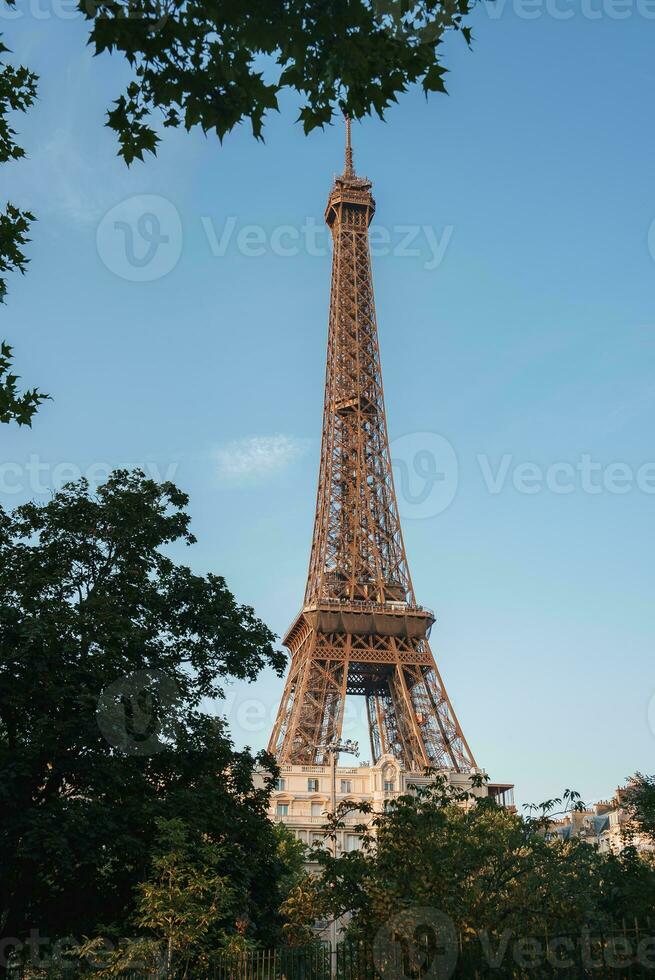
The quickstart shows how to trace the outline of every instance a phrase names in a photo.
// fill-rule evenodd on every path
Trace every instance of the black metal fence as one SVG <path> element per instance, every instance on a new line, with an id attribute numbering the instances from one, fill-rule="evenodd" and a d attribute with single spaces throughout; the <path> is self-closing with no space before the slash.
<path id="1" fill-rule="evenodd" d="M 636 924 L 605 934 L 585 930 L 575 933 L 553 935 L 519 936 L 508 931 L 500 935 L 477 934 L 427 938 L 423 944 L 412 945 L 384 940 L 377 943 L 340 943 L 334 955 L 327 947 L 319 947 L 253 952 L 238 957 L 220 956 L 206 980 L 448 980 L 454 978 L 513 980 L 548 977 L 572 978 L 655 977 L 655 932 Z"/>
<path id="2" fill-rule="evenodd" d="M 605 934 L 587 931 L 554 935 L 518 936 L 508 931 L 500 935 L 453 935 L 428 937 L 420 944 L 385 940 L 371 944 L 343 942 L 334 953 L 325 945 L 317 943 L 309 947 L 292 947 L 215 955 L 210 966 L 169 974 L 164 970 L 129 970 L 119 975 L 126 980 L 448 980 L 452 978 L 512 980 L 549 977 L 570 978 L 655 977 L 655 931 L 635 925 Z M 10 975 L 12 980 L 75 980 L 96 975 L 101 972 L 88 963 L 82 966 L 69 963 L 52 966 L 16 968 Z"/>
<path id="3" fill-rule="evenodd" d="M 332 956 L 328 945 L 318 944 L 310 947 L 283 947 L 271 950 L 257 950 L 242 954 L 219 954 L 212 966 L 208 976 L 212 980 L 328 980 L 331 976 L 331 962 Z"/>

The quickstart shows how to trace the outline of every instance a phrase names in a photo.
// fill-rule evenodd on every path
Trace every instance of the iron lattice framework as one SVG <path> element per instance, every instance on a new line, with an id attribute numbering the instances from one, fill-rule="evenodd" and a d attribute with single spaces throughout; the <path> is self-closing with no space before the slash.
<path id="1" fill-rule="evenodd" d="M 405 552 L 394 487 L 386 422 L 367 230 L 375 210 L 370 181 L 354 175 L 349 123 L 347 119 L 345 172 L 336 178 L 324 216 L 334 238 L 322 448 L 314 533 L 304 606 L 284 640 L 291 653 L 290 669 L 268 749 L 284 764 L 323 764 L 327 756 L 326 744 L 341 735 L 346 694 L 357 694 L 365 697 L 373 760 L 389 752 L 409 771 L 429 766 L 467 770 L 476 764 L 458 722 L 429 647 L 428 635 L 435 616 L 416 602 Z"/>

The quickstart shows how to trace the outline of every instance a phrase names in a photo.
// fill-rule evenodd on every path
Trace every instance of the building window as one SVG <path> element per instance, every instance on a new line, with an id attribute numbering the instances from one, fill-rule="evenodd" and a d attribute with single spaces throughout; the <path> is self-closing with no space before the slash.
<path id="1" fill-rule="evenodd" d="M 359 849 L 361 844 L 361 838 L 357 835 L 348 834 L 346 837 L 346 851 L 351 852 L 355 851 Z"/>
<path id="2" fill-rule="evenodd" d="M 278 777 L 275 784 L 275 789 L 278 791 L 284 791 L 286 788 L 286 780 L 282 777 Z"/>
<path id="3" fill-rule="evenodd" d="M 393 793 L 395 785 L 394 781 L 386 780 L 384 782 L 384 793 Z"/>
<path id="4" fill-rule="evenodd" d="M 314 817 L 320 817 L 322 814 L 322 803 L 311 803 L 311 815 Z"/>
<path id="5" fill-rule="evenodd" d="M 276 809 L 276 816 L 289 816 L 289 804 L 284 803 L 284 804 L 278 803 Z"/>
<path id="6" fill-rule="evenodd" d="M 319 788 L 319 780 L 316 778 L 308 778 L 307 782 L 308 792 L 318 792 Z"/>
<path id="7" fill-rule="evenodd" d="M 346 780 L 342 779 L 340 782 L 340 792 L 348 794 L 352 792 L 352 784 L 350 780 Z"/>

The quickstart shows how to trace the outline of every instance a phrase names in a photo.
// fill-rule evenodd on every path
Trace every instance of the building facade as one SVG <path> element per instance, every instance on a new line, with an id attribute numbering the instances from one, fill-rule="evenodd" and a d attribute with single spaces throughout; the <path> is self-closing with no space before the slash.
<path id="1" fill-rule="evenodd" d="M 628 846 L 634 846 L 640 853 L 655 852 L 655 843 L 649 838 L 637 832 L 628 812 L 623 805 L 624 788 L 618 787 L 612 799 L 601 801 L 586 810 L 572 812 L 560 820 L 550 821 L 548 835 L 565 840 L 578 839 L 597 847 L 601 853 L 619 853 Z"/>
<path id="2" fill-rule="evenodd" d="M 343 829 L 337 834 L 337 852 L 344 853 L 358 849 L 361 845 L 361 834 L 355 829 L 357 825 L 368 824 L 379 814 L 383 812 L 388 801 L 410 793 L 417 787 L 428 784 L 432 778 L 424 773 L 405 770 L 393 755 L 383 755 L 374 765 L 336 766 L 334 802 L 338 805 L 351 802 L 353 808 L 343 818 Z M 301 765 L 281 764 L 278 783 L 271 797 L 270 812 L 271 819 L 285 824 L 301 842 L 310 847 L 323 841 L 327 815 L 333 811 L 333 779 L 330 765 Z M 471 786 L 471 775 L 483 773 L 480 769 L 464 773 L 452 769 L 441 771 L 455 789 L 468 791 L 477 796 L 492 796 L 503 805 L 513 808 L 513 787 L 509 784 L 487 784 L 479 788 Z M 372 812 L 363 815 L 359 807 L 363 803 L 370 805 Z"/>

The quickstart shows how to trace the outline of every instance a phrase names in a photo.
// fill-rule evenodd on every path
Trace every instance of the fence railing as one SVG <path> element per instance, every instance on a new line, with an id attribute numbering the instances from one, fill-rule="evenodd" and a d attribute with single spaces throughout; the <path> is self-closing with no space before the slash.
<path id="1" fill-rule="evenodd" d="M 234 954 L 220 953 L 212 955 L 210 965 L 177 971 L 130 969 L 118 975 L 126 980 L 447 980 L 451 978 L 513 980 L 550 977 L 573 978 L 655 977 L 655 926 L 635 924 L 606 932 L 583 929 L 579 932 L 521 936 L 508 930 L 500 935 L 464 935 L 456 933 L 428 937 L 421 943 L 407 943 L 392 934 L 372 943 L 340 943 L 335 952 L 322 942 L 306 947 L 285 947 Z M 10 980 L 78 980 L 99 975 L 93 964 L 74 964 L 69 961 L 50 967 L 17 967 L 9 972 Z"/>
<path id="2" fill-rule="evenodd" d="M 655 977 L 655 928 L 636 924 L 608 932 L 581 929 L 578 933 L 543 934 L 528 936 L 515 935 L 508 931 L 496 937 L 485 934 L 466 936 L 461 934 L 427 939 L 423 946 L 391 941 L 386 937 L 375 943 L 339 943 L 335 955 L 326 947 L 269 952 L 257 950 L 241 959 L 227 956 L 220 957 L 208 979 L 225 980 L 447 980 L 451 978 L 513 980 L 548 977 L 577 978 Z"/>

